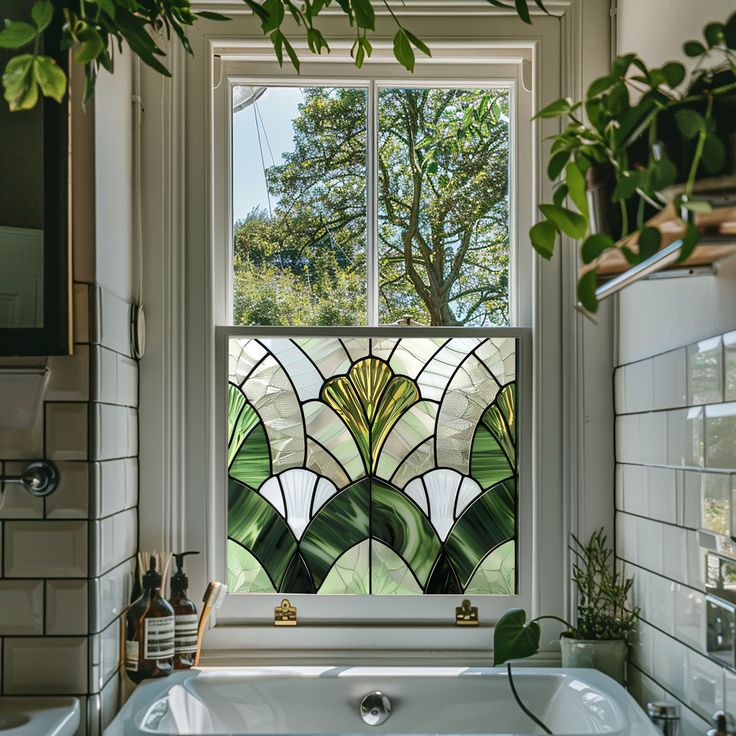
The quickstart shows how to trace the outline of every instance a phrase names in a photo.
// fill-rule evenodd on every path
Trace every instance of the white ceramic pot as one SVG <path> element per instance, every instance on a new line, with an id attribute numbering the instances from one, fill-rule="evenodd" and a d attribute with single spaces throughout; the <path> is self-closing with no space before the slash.
<path id="1" fill-rule="evenodd" d="M 583 640 L 562 636 L 560 640 L 563 668 L 591 668 L 599 670 L 623 685 L 625 680 L 625 671 L 627 655 L 627 643 L 623 640 Z"/>

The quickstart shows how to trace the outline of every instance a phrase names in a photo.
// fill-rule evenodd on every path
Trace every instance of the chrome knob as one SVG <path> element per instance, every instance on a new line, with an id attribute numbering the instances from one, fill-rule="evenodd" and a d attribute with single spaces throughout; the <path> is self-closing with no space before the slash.
<path id="1" fill-rule="evenodd" d="M 391 711 L 391 704 L 389 698 L 379 691 L 375 691 L 366 695 L 362 700 L 360 706 L 360 714 L 363 721 L 370 726 L 378 726 L 384 723 L 390 717 Z"/>
<path id="2" fill-rule="evenodd" d="M 647 704 L 647 711 L 650 718 L 653 723 L 664 736 L 678 736 L 680 724 L 680 710 L 679 705 L 665 702 L 652 702 Z"/>

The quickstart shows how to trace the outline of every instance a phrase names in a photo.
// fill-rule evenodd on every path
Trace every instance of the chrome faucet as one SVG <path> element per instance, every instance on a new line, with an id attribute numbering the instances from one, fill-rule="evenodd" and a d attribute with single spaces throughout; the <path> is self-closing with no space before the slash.
<path id="1" fill-rule="evenodd" d="M 729 713 L 725 711 L 718 711 L 713 714 L 712 719 L 715 727 L 709 730 L 707 736 L 736 736 L 736 725 L 733 716 Z"/>
<path id="2" fill-rule="evenodd" d="M 680 707 L 676 704 L 664 702 L 652 702 L 647 704 L 647 713 L 652 722 L 664 736 L 679 736 L 680 714 Z"/>

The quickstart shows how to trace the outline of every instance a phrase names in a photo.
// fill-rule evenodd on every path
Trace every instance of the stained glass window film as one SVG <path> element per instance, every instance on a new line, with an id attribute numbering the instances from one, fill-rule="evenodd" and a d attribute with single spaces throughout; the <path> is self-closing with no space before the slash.
<path id="1" fill-rule="evenodd" d="M 509 337 L 469 337 L 347 338 L 323 337 L 256 339 L 230 336 L 228 400 L 228 585 L 231 592 L 350 594 L 516 594 L 517 446 L 516 338 Z"/>

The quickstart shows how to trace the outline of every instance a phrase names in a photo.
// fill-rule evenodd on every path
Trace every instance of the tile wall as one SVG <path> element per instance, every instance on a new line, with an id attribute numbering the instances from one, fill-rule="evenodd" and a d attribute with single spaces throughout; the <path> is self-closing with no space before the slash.
<path id="1" fill-rule="evenodd" d="M 84 721 L 79 734 L 98 735 L 116 712 L 120 698 L 120 621 L 129 597 L 131 560 L 137 549 L 137 426 L 138 364 L 130 357 L 127 330 L 129 304 L 97 284 L 74 283 L 74 355 L 49 358 L 50 380 L 41 412 L 31 430 L 0 432 L 0 466 L 5 473 L 19 473 L 27 461 L 46 456 L 58 464 L 61 480 L 59 488 L 45 500 L 32 497 L 19 487 L 8 486 L 0 517 L 0 690 L 3 695 L 65 694 L 80 696 Z"/>
<path id="2" fill-rule="evenodd" d="M 706 733 L 711 714 L 722 707 L 736 714 L 736 675 L 733 638 L 735 590 L 736 568 L 729 561 L 735 557 L 730 535 L 736 536 L 736 526 L 732 522 L 733 499 L 736 494 L 736 332 L 731 332 L 618 367 L 615 373 L 616 437 L 616 523 L 617 557 L 628 575 L 635 577 L 635 596 L 642 613 L 631 654 L 630 687 L 642 704 L 656 699 L 677 700 L 682 706 L 684 736 Z M 725 570 L 720 586 L 714 570 Z"/>

